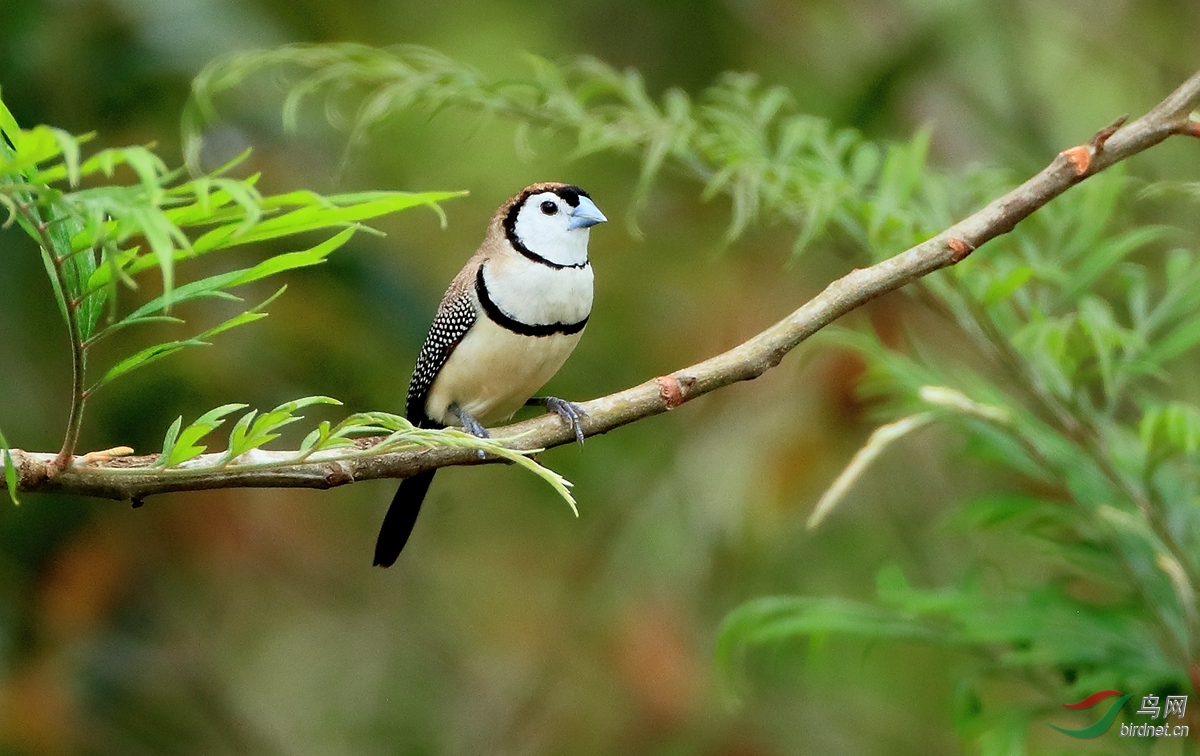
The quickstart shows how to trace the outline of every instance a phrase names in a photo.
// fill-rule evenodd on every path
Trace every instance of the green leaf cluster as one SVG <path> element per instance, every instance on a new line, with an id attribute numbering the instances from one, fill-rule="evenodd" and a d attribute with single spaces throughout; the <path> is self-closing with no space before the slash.
<path id="1" fill-rule="evenodd" d="M 7 212 L 6 228 L 15 221 L 37 244 L 71 340 L 75 376 L 71 418 L 63 455 L 72 453 L 86 398 L 112 381 L 186 348 L 206 345 L 219 334 L 266 317 L 265 308 L 287 288 L 282 287 L 264 301 L 212 327 L 122 355 L 94 382 L 86 378 L 88 358 L 98 342 L 130 327 L 159 323 L 186 325 L 176 312 L 179 305 L 210 300 L 242 300 L 235 291 L 250 283 L 319 264 L 360 230 L 372 230 L 363 223 L 387 214 L 424 206 L 442 215 L 438 203 L 462 194 L 458 192 L 361 192 L 325 196 L 306 190 L 265 196 L 257 188 L 258 174 L 236 179 L 231 175 L 247 154 L 207 174 L 190 176 L 184 169 L 171 169 L 147 146 L 107 148 L 85 157 L 83 147 L 92 135 L 78 137 L 45 125 L 24 129 L 0 99 L 0 204 Z M 186 276 L 189 261 L 266 242 L 282 243 L 292 247 L 251 266 L 191 279 Z M 140 273 L 157 270 L 163 292 L 128 310 L 117 297 L 123 290 L 138 291 Z M 327 236 L 314 245 L 309 237 L 315 233 Z M 189 445 L 182 443 L 176 451 L 185 455 Z"/>
<path id="2" fill-rule="evenodd" d="M 302 419 L 299 410 L 316 405 L 341 405 L 340 401 L 324 396 L 311 396 L 283 403 L 265 414 L 252 410 L 242 415 L 234 424 L 228 436 L 224 451 L 210 460 L 199 460 L 209 448 L 201 442 L 222 426 L 230 415 L 246 408 L 245 404 L 228 404 L 210 410 L 185 427 L 181 416 L 169 428 L 155 466 L 167 474 L 185 474 L 196 467 L 242 469 L 249 467 L 280 470 L 310 462 L 353 459 L 420 448 L 452 447 L 473 449 L 516 464 L 543 479 L 578 514 L 575 501 L 569 490 L 571 483 L 532 458 L 540 449 L 517 452 L 495 439 L 482 439 L 458 430 L 418 428 L 402 416 L 381 412 L 354 413 L 335 425 L 323 420 L 306 435 L 296 451 L 285 458 L 256 458 L 252 453 L 279 437 L 281 429 Z M 373 436 L 372 444 L 359 444 L 355 440 Z M 112 471 L 119 475 L 122 469 L 116 468 Z"/>
<path id="3" fill-rule="evenodd" d="M 352 147 L 384 120 L 408 108 L 422 107 L 436 111 L 452 107 L 477 112 L 481 118 L 502 117 L 518 122 L 518 139 L 524 142 L 533 128 L 571 133 L 576 143 L 575 156 L 608 151 L 639 156 L 642 170 L 633 197 L 635 207 L 642 205 L 659 174 L 667 167 L 703 181 L 703 198 L 728 197 L 732 210 L 727 236 L 732 241 L 756 220 L 783 221 L 800 227 L 794 247 L 797 253 L 825 232 L 835 228 L 883 247 L 897 228 L 909 229 L 917 220 L 908 205 L 927 190 L 922 180 L 929 133 L 924 131 L 909 144 L 881 148 L 852 129 L 836 128 L 827 120 L 798 111 L 793 96 L 781 86 L 764 86 L 751 74 L 727 73 L 696 99 L 676 88 L 652 98 L 636 70 L 619 70 L 593 58 L 577 58 L 559 65 L 530 55 L 531 76 L 494 82 L 474 68 L 429 49 L 409 46 L 381 49 L 352 44 L 291 46 L 235 54 L 211 64 L 194 79 L 192 100 L 184 121 L 193 161 L 204 125 L 216 117 L 216 98 L 260 71 L 295 75 L 282 109 L 285 125 L 294 126 L 305 100 L 319 96 L 331 99 L 324 111 L 350 132 Z M 948 192 L 940 201 L 957 196 Z"/>
<path id="4" fill-rule="evenodd" d="M 838 330 L 822 335 L 826 340 L 859 350 L 871 363 L 865 391 L 883 400 L 884 416 L 931 419 L 957 429 L 967 441 L 965 451 L 983 464 L 1003 470 L 1008 484 L 964 504 L 947 521 L 946 527 L 986 543 L 999 542 L 1011 561 L 988 573 L 973 567 L 956 585 L 926 590 L 911 587 L 897 566 L 880 572 L 877 604 L 791 596 L 752 602 L 728 616 L 718 642 L 719 658 L 735 688 L 742 658 L 758 646 L 843 634 L 878 640 L 929 642 L 959 649 L 968 660 L 959 687 L 959 730 L 980 743 L 1023 744 L 1027 725 L 1050 717 L 1062 704 L 1105 688 L 1153 693 L 1189 691 L 1188 669 L 1200 652 L 1200 622 L 1195 593 L 1200 577 L 1200 409 L 1171 382 L 1171 368 L 1200 342 L 1200 259 L 1182 246 L 1180 230 L 1136 224 L 1118 209 L 1134 200 L 1129 180 L 1116 171 L 1088 180 L 943 276 L 924 278 L 920 292 L 961 327 L 962 342 L 949 349 L 910 332 L 911 351 L 888 348 L 875 334 Z M 996 682 L 1018 683 L 1022 701 L 995 697 Z"/>

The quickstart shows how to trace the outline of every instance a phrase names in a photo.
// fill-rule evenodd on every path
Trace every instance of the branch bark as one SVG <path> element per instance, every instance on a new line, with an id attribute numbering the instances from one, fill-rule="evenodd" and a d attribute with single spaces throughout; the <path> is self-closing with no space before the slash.
<path id="1" fill-rule="evenodd" d="M 1061 152 L 1047 167 L 1021 185 L 931 239 L 868 268 L 851 271 L 782 320 L 740 345 L 702 362 L 581 405 L 588 414 L 581 426 L 588 437 L 673 409 L 690 400 L 733 383 L 754 379 L 779 363 L 786 354 L 823 327 L 873 299 L 959 261 L 990 240 L 1011 231 L 1019 222 L 1077 183 L 1174 135 L 1200 136 L 1200 125 L 1190 114 L 1200 103 L 1199 71 L 1145 115 L 1127 124 L 1123 118 L 1098 132 L 1088 143 Z M 73 493 L 138 502 L 146 496 L 175 491 L 246 487 L 303 487 L 323 489 L 369 479 L 407 477 L 433 468 L 481 463 L 473 449 L 442 447 L 336 459 L 315 454 L 302 464 L 289 464 L 296 452 L 254 452 L 253 464 L 217 467 L 221 454 L 205 454 L 182 469 L 153 469 L 154 456 L 113 459 L 76 457 L 72 466 L 56 471 L 54 454 L 13 451 L 21 491 Z M 547 448 L 573 442 L 573 433 L 555 416 L 547 415 L 492 430 L 493 436 L 516 450 Z"/>

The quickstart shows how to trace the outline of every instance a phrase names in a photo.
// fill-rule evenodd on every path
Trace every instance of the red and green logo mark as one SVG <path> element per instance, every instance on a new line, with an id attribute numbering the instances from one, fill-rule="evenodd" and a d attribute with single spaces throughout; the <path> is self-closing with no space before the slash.
<path id="1" fill-rule="evenodd" d="M 1113 697 L 1120 696 L 1118 700 L 1111 704 L 1107 711 L 1100 719 L 1090 726 L 1078 729 L 1067 729 L 1052 724 L 1048 725 L 1062 733 L 1074 738 L 1085 739 L 1098 737 L 1106 732 L 1112 725 L 1124 705 L 1134 694 L 1124 694 L 1116 690 L 1104 690 L 1095 693 L 1076 703 L 1062 704 L 1066 709 L 1079 710 L 1091 708 L 1100 702 Z"/>

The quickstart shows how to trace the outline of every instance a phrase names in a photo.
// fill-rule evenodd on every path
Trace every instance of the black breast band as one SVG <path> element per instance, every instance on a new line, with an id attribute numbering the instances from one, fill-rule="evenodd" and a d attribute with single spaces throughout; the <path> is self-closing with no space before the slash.
<path id="1" fill-rule="evenodd" d="M 488 318 L 505 329 L 524 336 L 543 337 L 558 334 L 569 335 L 579 333 L 586 325 L 590 316 L 574 323 L 528 324 L 515 319 L 504 312 L 492 299 L 488 291 L 484 276 L 484 265 L 481 264 L 477 272 L 475 287 L 478 298 Z"/>

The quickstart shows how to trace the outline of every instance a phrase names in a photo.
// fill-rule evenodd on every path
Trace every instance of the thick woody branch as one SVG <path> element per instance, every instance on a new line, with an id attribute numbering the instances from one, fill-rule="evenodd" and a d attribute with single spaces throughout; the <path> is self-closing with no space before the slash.
<path id="1" fill-rule="evenodd" d="M 1009 232 L 1021 221 L 1077 183 L 1174 135 L 1200 136 L 1200 127 L 1189 115 L 1200 103 L 1200 75 L 1199 71 L 1147 114 L 1127 124 L 1124 118 L 1098 132 L 1090 142 L 1061 152 L 1047 167 L 1015 189 L 931 239 L 868 268 L 851 271 L 781 321 L 738 346 L 702 362 L 581 405 L 588 414 L 581 424 L 586 435 L 602 434 L 626 424 L 671 410 L 683 403 L 730 384 L 755 378 L 779 363 L 787 353 L 829 323 L 876 298 L 959 261 L 990 240 Z M 296 452 L 255 452 L 254 464 L 218 467 L 219 454 L 205 455 L 182 469 L 151 469 L 155 457 L 92 460 L 78 457 L 72 466 L 52 476 L 55 455 L 14 452 L 20 490 L 64 492 L 138 501 L 147 496 L 172 491 L 246 487 L 293 487 L 328 488 L 363 480 L 406 477 L 432 468 L 480 463 L 473 449 L 440 447 L 336 459 L 321 459 L 316 454 L 303 464 L 289 464 Z M 493 430 L 493 436 L 517 450 L 546 448 L 573 442 L 572 432 L 555 416 L 547 415 Z"/>

